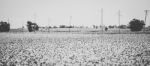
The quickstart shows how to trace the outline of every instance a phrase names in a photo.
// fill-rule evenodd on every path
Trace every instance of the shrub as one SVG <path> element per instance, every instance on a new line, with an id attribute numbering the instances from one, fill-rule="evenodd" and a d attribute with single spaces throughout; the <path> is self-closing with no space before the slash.
<path id="1" fill-rule="evenodd" d="M 8 32 L 10 29 L 10 24 L 6 22 L 1 21 L 0 24 L 0 32 Z"/>
<path id="2" fill-rule="evenodd" d="M 52 28 L 50 25 L 48 28 Z"/>
<path id="3" fill-rule="evenodd" d="M 34 31 L 39 30 L 39 26 L 35 23 L 30 22 L 32 21 L 27 21 L 27 27 L 29 32 L 33 32 Z"/>
<path id="4" fill-rule="evenodd" d="M 108 27 L 110 28 L 114 28 L 114 26 L 109 25 Z"/>
<path id="5" fill-rule="evenodd" d="M 127 27 L 127 25 L 121 25 L 117 27 L 121 29 L 126 29 Z"/>
<path id="6" fill-rule="evenodd" d="M 93 25 L 93 28 L 97 29 L 98 27 L 99 26 Z"/>
<path id="7" fill-rule="evenodd" d="M 64 25 L 60 25 L 59 28 L 66 28 L 66 26 Z"/>
<path id="8" fill-rule="evenodd" d="M 131 20 L 129 23 L 129 27 L 131 31 L 141 31 L 143 28 L 145 24 L 143 20 L 135 19 Z"/>
<path id="9" fill-rule="evenodd" d="M 53 26 L 53 28 L 59 28 L 57 26 Z"/>
<path id="10" fill-rule="evenodd" d="M 66 26 L 66 28 L 74 28 L 74 26 Z"/>

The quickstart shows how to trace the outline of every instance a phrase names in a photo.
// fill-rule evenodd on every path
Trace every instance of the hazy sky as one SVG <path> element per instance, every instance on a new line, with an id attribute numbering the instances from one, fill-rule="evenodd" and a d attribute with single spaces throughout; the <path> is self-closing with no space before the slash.
<path id="1" fill-rule="evenodd" d="M 27 21 L 29 20 L 31 21 L 35 21 L 35 16 L 36 18 L 36 23 L 41 26 L 45 26 L 52 25 L 50 26 L 56 25 L 58 25 L 57 26 L 62 24 L 67 25 L 69 25 L 69 17 L 72 16 L 72 19 L 71 24 L 74 25 L 83 25 L 87 26 L 96 25 L 100 25 L 101 23 L 101 8 L 103 8 L 103 19 L 104 25 L 118 25 L 118 12 L 120 9 L 121 13 L 121 24 L 128 24 L 130 20 L 131 20 L 134 18 L 142 19 L 143 21 L 145 13 L 144 10 L 150 10 L 150 1 L 150 0 L 0 0 L 0 20 L 7 21 L 8 21 L 8 17 L 11 25 L 11 28 L 18 28 L 22 26 L 23 25 L 25 26 Z M 150 11 L 149 12 L 147 19 L 147 24 L 150 25 Z"/>

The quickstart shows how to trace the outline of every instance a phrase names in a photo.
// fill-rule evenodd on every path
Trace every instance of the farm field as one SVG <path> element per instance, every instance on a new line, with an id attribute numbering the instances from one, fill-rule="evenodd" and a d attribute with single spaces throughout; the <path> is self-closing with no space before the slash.
<path id="1" fill-rule="evenodd" d="M 69 29 L 70 28 L 51 28 L 49 29 L 40 29 L 39 31 L 35 31 L 39 33 L 39 32 L 46 33 L 44 32 L 49 33 L 68 33 L 68 32 L 79 34 L 104 34 L 102 33 L 107 34 L 121 34 L 119 33 L 124 34 L 150 34 L 150 31 L 141 31 L 131 32 L 130 29 L 120 29 L 120 32 L 118 28 L 110 29 L 107 30 L 109 31 L 105 31 L 103 28 L 103 30 L 100 28 L 96 29 L 90 28 L 71 28 L 69 32 Z M 21 32 L 26 33 L 28 33 L 28 30 L 26 29 L 21 30 L 23 29 L 11 29 L 10 32 L 13 33 L 23 33 Z"/>
<path id="2" fill-rule="evenodd" d="M 0 33 L 0 66 L 140 66 L 144 65 L 146 66 L 150 65 L 150 35 L 148 34 L 86 34 L 66 33 L 42 33 L 39 32 L 35 33 Z"/>

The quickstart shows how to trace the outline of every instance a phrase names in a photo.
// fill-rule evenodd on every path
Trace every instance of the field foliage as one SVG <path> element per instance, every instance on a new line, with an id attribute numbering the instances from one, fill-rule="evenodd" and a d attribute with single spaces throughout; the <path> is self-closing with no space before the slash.
<path id="1" fill-rule="evenodd" d="M 130 66 L 134 66 L 149 65 L 150 63 L 150 35 L 148 34 L 82 34 L 62 33 L 64 34 L 58 33 L 51 33 L 53 34 L 45 33 L 15 33 L 0 33 L 0 66 L 114 66 L 126 66 L 124 65 Z"/>

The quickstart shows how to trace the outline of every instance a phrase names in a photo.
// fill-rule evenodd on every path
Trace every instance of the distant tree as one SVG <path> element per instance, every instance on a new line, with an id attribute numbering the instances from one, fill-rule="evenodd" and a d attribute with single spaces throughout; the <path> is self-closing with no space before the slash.
<path id="1" fill-rule="evenodd" d="M 105 27 L 105 31 L 109 30 L 107 29 L 109 28 Z"/>
<path id="2" fill-rule="evenodd" d="M 35 23 L 32 23 L 32 27 L 34 31 L 37 30 L 39 30 L 39 26 Z"/>
<path id="3" fill-rule="evenodd" d="M 97 29 L 98 27 L 99 26 L 93 25 L 93 28 Z"/>
<path id="4" fill-rule="evenodd" d="M 60 25 L 59 28 L 66 28 L 66 26 L 64 25 Z"/>
<path id="5" fill-rule="evenodd" d="M 50 25 L 48 28 L 52 28 Z"/>
<path id="6" fill-rule="evenodd" d="M 53 26 L 53 28 L 59 28 L 57 26 Z"/>
<path id="7" fill-rule="evenodd" d="M 34 31 L 32 29 L 32 25 L 31 27 L 32 23 L 31 21 L 27 21 L 27 27 L 29 32 L 30 32 Z"/>
<path id="8" fill-rule="evenodd" d="M 84 28 L 84 26 L 79 26 L 79 28 Z"/>
<path id="9" fill-rule="evenodd" d="M 1 21 L 0 24 L 0 32 L 8 32 L 10 29 L 10 24 L 6 22 Z"/>
<path id="10" fill-rule="evenodd" d="M 114 26 L 110 25 L 107 27 L 112 28 L 116 28 Z"/>
<path id="11" fill-rule="evenodd" d="M 35 23 L 30 22 L 32 21 L 27 21 L 27 27 L 29 32 L 33 32 L 34 31 L 39 30 L 39 26 Z"/>
<path id="12" fill-rule="evenodd" d="M 131 31 L 141 31 L 143 28 L 145 24 L 143 20 L 135 19 L 131 20 L 129 23 L 129 27 Z"/>
<path id="13" fill-rule="evenodd" d="M 66 28 L 74 28 L 74 26 L 66 26 Z"/>
<path id="14" fill-rule="evenodd" d="M 122 25 L 118 26 L 118 28 L 125 29 L 127 28 L 127 25 Z"/>

